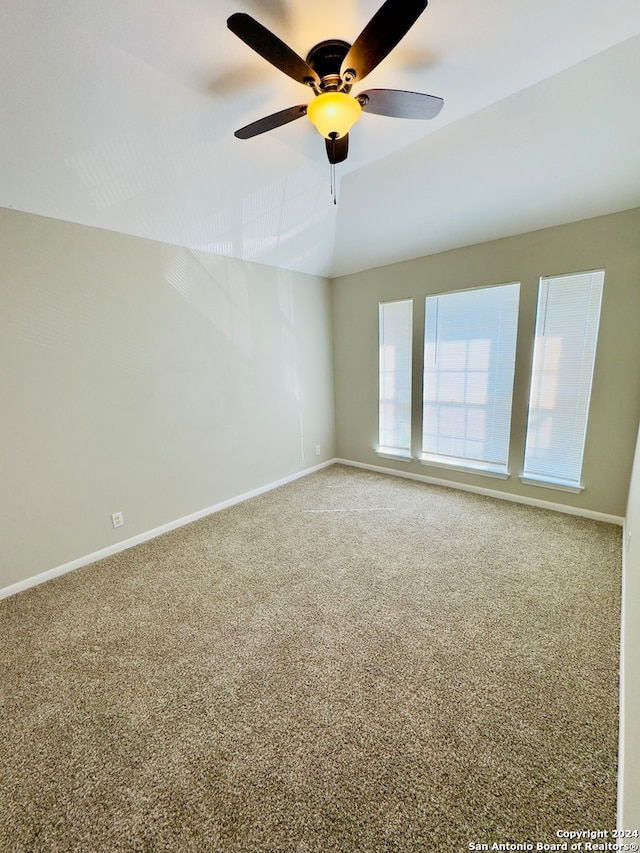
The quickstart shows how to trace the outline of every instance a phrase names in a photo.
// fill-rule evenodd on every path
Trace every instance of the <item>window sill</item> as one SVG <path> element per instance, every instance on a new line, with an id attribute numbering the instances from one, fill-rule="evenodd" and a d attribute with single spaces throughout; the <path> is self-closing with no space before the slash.
<path id="1" fill-rule="evenodd" d="M 520 476 L 520 479 L 523 484 L 540 487 L 577 494 L 581 493 L 584 489 L 583 485 L 578 486 L 539 479 L 535 479 L 530 477 Z"/>
<path id="2" fill-rule="evenodd" d="M 469 473 L 504 480 L 508 479 L 510 475 L 508 471 L 494 470 L 486 468 L 475 467 L 470 465 L 459 464 L 452 462 L 445 462 L 424 457 L 419 460 L 422 465 Z"/>
<path id="3" fill-rule="evenodd" d="M 380 448 L 375 450 L 376 453 L 379 457 L 386 458 L 398 461 L 409 462 L 411 461 L 413 457 L 409 451 L 398 451 L 388 448 Z"/>

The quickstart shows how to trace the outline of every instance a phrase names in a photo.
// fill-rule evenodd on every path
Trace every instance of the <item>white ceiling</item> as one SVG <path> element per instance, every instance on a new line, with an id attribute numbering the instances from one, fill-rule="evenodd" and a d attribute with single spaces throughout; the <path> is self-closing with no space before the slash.
<path id="1" fill-rule="evenodd" d="M 401 88 L 443 96 L 446 104 L 436 120 L 425 122 L 364 115 L 351 132 L 349 160 L 338 166 L 338 205 L 333 205 L 323 140 L 305 118 L 253 139 L 238 141 L 232 131 L 254 119 L 307 100 L 310 93 L 257 56 L 226 28 L 226 18 L 235 11 L 248 11 L 302 55 L 323 38 L 354 40 L 382 0 L 327 0 L 314 4 L 289 0 L 12 0 L 3 0 L 0 15 L 0 206 L 319 275 L 335 276 L 408 258 L 640 205 L 640 4 L 635 0 L 484 0 L 433 0 L 412 30 L 361 87 Z"/>

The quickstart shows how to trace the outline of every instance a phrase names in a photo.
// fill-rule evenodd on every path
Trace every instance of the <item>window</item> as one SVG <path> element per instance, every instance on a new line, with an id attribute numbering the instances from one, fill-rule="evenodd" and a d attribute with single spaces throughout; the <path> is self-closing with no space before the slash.
<path id="1" fill-rule="evenodd" d="M 411 459 L 411 394 L 413 301 L 410 299 L 379 303 L 379 437 L 378 454 Z"/>
<path id="2" fill-rule="evenodd" d="M 515 283 L 426 297 L 423 402 L 422 461 L 426 464 L 451 466 L 503 477 L 509 476 L 507 470 L 520 284 Z"/>
<path id="3" fill-rule="evenodd" d="M 604 270 L 541 279 L 539 285 L 531 385 L 522 481 L 538 485 L 548 485 L 573 491 L 581 491 L 581 474 L 604 276 Z"/>

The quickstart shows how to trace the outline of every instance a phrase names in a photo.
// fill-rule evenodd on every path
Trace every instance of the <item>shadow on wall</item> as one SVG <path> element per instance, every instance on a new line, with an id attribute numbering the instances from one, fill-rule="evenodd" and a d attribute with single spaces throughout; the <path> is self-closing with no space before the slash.
<path id="1" fill-rule="evenodd" d="M 219 258 L 209 259 L 201 257 L 201 253 L 192 252 L 186 249 L 173 253 L 164 275 L 166 281 L 203 317 L 215 326 L 215 328 L 248 357 L 252 357 L 252 342 L 249 312 L 249 294 L 246 272 L 237 265 L 233 275 L 228 275 L 228 264 L 225 259 Z M 217 273 L 209 268 L 212 259 L 221 268 Z"/>
<path id="2" fill-rule="evenodd" d="M 295 314 L 295 287 L 290 272 L 268 267 L 260 267 L 261 274 L 254 285 L 259 291 L 251 295 L 250 267 L 244 262 L 205 253 L 182 249 L 173 252 L 164 272 L 165 281 L 203 318 L 221 335 L 249 360 L 263 359 L 262 369 L 270 362 L 281 377 L 269 376 L 271 387 L 282 387 L 293 403 L 299 423 L 301 458 L 305 457 L 302 394 L 299 364 L 299 345 Z M 252 327 L 252 315 L 256 324 L 261 316 L 264 320 L 259 331 L 260 342 L 256 344 Z M 266 317 L 273 313 L 277 299 L 276 323 L 271 325 Z M 222 364 L 217 379 L 221 380 Z"/>

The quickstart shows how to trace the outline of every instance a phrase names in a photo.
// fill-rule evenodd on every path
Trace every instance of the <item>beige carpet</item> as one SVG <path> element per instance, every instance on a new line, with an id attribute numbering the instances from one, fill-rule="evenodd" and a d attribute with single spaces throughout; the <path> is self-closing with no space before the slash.
<path id="1" fill-rule="evenodd" d="M 0 851 L 47 851 L 172 851 L 307 853 L 314 851 L 467 851 L 470 843 L 554 843 L 556 829 L 612 829 L 615 824 L 621 533 L 614 526 L 336 465 L 116 556 L 0 602 L 1 657 Z"/>

